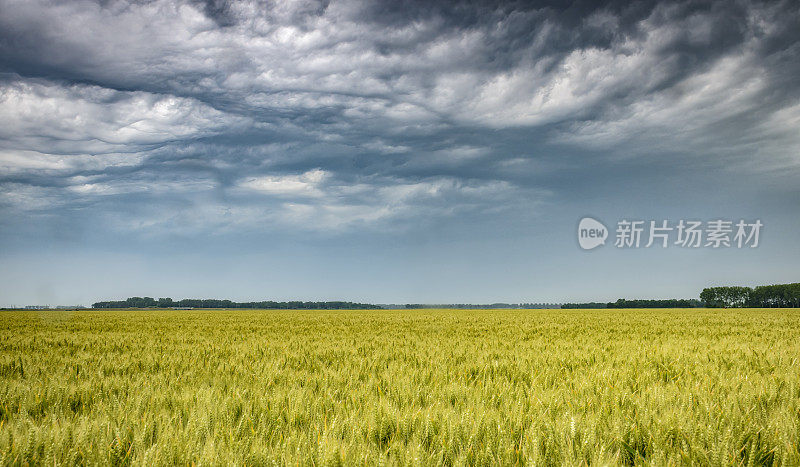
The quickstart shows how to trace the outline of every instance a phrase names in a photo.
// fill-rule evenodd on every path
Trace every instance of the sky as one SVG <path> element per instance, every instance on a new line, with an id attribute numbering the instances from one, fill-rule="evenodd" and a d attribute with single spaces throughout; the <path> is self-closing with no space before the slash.
<path id="1" fill-rule="evenodd" d="M 0 305 L 75 304 L 137 296 L 247 300 L 345 300 L 376 303 L 453 303 L 605 301 L 621 298 L 696 298 L 705 286 L 800 282 L 800 4 L 791 1 L 641 2 L 322 1 L 0 0 Z M 671 236 L 668 248 L 616 247 L 615 232 L 621 220 L 666 221 L 673 227 L 682 219 L 762 222 L 758 247 L 684 248 Z M 607 226 L 609 240 L 591 251 L 579 247 L 577 225 L 587 215 Z"/>

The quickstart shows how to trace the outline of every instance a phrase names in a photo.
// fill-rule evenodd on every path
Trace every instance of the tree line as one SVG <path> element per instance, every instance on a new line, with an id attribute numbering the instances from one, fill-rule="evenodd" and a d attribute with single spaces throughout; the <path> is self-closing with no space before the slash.
<path id="1" fill-rule="evenodd" d="M 718 308 L 747 307 L 769 308 L 800 307 L 800 283 L 791 283 L 760 286 L 753 288 L 740 286 L 718 287 L 704 288 L 699 297 L 706 307 Z"/>
<path id="2" fill-rule="evenodd" d="M 382 308 L 391 309 L 399 308 L 412 309 L 424 309 L 428 308 L 447 309 L 545 309 L 556 308 L 561 305 L 554 303 L 504 303 L 481 304 L 470 304 L 466 303 L 454 304 L 411 304 L 413 303 L 398 305 L 382 305 Z"/>
<path id="3" fill-rule="evenodd" d="M 719 308 L 734 308 L 738 307 L 759 308 L 779 308 L 800 307 L 800 283 L 791 283 L 760 286 L 754 288 L 741 286 L 725 286 L 704 288 L 700 295 L 700 300 L 695 299 L 637 300 L 618 299 L 614 302 L 607 302 L 565 303 L 560 307 L 564 309 L 627 308 L 694 308 L 698 307 Z"/>
<path id="4" fill-rule="evenodd" d="M 576 303 L 566 303 L 561 306 L 562 309 L 603 309 L 607 308 L 611 309 L 632 308 L 693 308 L 702 306 L 701 301 L 694 299 L 636 299 L 630 300 L 621 298 L 614 302 L 598 302 Z"/>
<path id="5" fill-rule="evenodd" d="M 210 299 L 184 299 L 175 301 L 170 298 L 160 298 L 156 299 L 149 297 L 130 297 L 125 300 L 115 301 L 104 301 L 93 303 L 92 308 L 230 308 L 253 309 L 381 309 L 377 305 L 340 301 L 325 301 L 321 302 L 303 301 L 289 301 L 285 302 L 269 301 L 245 302 L 235 302 L 230 300 Z"/>
<path id="6" fill-rule="evenodd" d="M 712 308 L 751 307 L 755 308 L 768 307 L 800 307 L 800 283 L 758 286 L 754 288 L 738 286 L 712 287 L 703 289 L 699 299 L 666 299 L 662 300 L 644 299 L 619 299 L 614 302 L 564 303 L 560 308 L 694 308 L 703 306 Z M 175 301 L 170 298 L 131 297 L 120 301 L 104 301 L 93 303 L 92 308 L 231 308 L 254 309 L 382 309 L 379 305 L 340 301 L 325 301 L 321 302 L 303 301 L 291 301 L 281 302 L 273 301 L 235 302 L 230 300 L 208 299 L 184 299 Z M 496 303 L 488 305 L 454 304 L 448 306 L 456 308 L 541 308 L 543 304 L 518 304 Z M 423 308 L 431 305 L 407 304 L 405 308 Z"/>

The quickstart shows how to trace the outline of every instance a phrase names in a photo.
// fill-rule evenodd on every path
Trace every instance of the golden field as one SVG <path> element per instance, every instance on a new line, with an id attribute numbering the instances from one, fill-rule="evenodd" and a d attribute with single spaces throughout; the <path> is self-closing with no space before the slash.
<path id="1" fill-rule="evenodd" d="M 595 310 L 428 310 L 331 311 L 251 310 L 0 311 L 0 464 L 87 464 L 372 465 L 379 464 L 471 465 L 682 464 L 709 465 L 800 465 L 800 310 L 779 309 Z"/>

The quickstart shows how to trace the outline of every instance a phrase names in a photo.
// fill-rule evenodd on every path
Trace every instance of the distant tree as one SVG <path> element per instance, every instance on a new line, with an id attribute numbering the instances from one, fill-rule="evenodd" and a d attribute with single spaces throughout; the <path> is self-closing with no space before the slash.
<path id="1" fill-rule="evenodd" d="M 723 307 L 724 305 L 718 296 L 716 288 L 704 288 L 700 294 L 700 300 L 704 303 L 705 307 L 710 308 L 714 308 Z"/>
<path id="2" fill-rule="evenodd" d="M 561 305 L 561 309 L 602 309 L 607 307 L 607 303 L 595 302 L 588 302 L 584 303 L 566 303 Z"/>
<path id="3" fill-rule="evenodd" d="M 698 300 L 692 299 L 635 299 L 631 300 L 623 299 L 619 299 L 615 302 L 610 302 L 606 304 L 606 308 L 693 308 L 698 307 L 702 304 Z"/>
<path id="4" fill-rule="evenodd" d="M 751 296 L 754 290 L 748 287 L 734 286 L 718 287 L 704 288 L 699 297 L 706 307 L 714 308 L 723 307 L 727 308 L 734 307 L 743 307 L 752 301 Z"/>
<path id="5" fill-rule="evenodd" d="M 753 307 L 800 307 L 800 283 L 792 283 L 790 284 L 780 284 L 763 286 L 759 286 L 752 290 L 747 305 Z"/>
<path id="6" fill-rule="evenodd" d="M 287 302 L 264 301 L 256 302 L 234 302 L 230 300 L 210 299 L 185 299 L 174 301 L 170 298 L 160 298 L 156 300 L 150 297 L 131 297 L 122 301 L 106 301 L 93 303 L 93 308 L 147 308 L 154 307 L 167 308 L 171 307 L 212 308 L 236 308 L 259 309 L 381 309 L 376 305 L 342 301 L 314 302 L 291 301 Z"/>

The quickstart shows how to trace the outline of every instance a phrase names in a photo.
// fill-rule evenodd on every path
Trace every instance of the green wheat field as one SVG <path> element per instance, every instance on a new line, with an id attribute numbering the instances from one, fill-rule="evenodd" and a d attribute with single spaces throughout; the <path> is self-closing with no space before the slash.
<path id="1" fill-rule="evenodd" d="M 800 310 L 691 310 L 474 310 L 318 311 L 200 310 L 0 312 L 0 464 L 25 464 L 366 465 L 386 464 L 463 465 L 800 465 Z"/>

